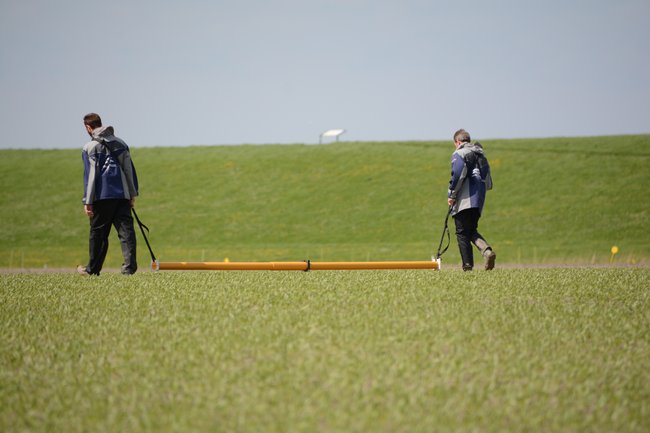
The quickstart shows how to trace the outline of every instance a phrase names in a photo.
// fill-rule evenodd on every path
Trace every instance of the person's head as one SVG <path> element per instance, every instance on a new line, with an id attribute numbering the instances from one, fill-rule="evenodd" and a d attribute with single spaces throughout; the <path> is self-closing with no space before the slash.
<path id="1" fill-rule="evenodd" d="M 93 130 L 102 126 L 102 122 L 100 117 L 98 114 L 94 113 L 90 113 L 85 115 L 83 121 L 84 121 L 84 125 L 88 133 L 88 134 L 92 136 L 92 132 Z"/>
<path id="2" fill-rule="evenodd" d="M 470 134 L 465 130 L 463 129 L 459 129 L 459 130 L 455 132 L 453 137 L 454 141 L 454 143 L 457 147 L 464 143 L 469 143 L 471 140 Z"/>

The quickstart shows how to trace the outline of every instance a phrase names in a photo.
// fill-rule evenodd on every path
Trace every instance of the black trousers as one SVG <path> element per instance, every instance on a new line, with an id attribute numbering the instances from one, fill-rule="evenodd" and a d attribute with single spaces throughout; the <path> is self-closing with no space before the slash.
<path id="1" fill-rule="evenodd" d="M 89 262 L 86 268 L 88 273 L 98 275 L 102 268 L 108 249 L 111 226 L 115 226 L 120 241 L 124 260 L 121 270 L 123 274 L 133 274 L 137 271 L 136 252 L 136 238 L 131 210 L 130 200 L 122 199 L 96 201 L 93 205 L 94 214 L 90 219 L 89 254 Z"/>
<path id="2" fill-rule="evenodd" d="M 477 230 L 480 217 L 480 212 L 478 208 L 470 208 L 459 212 L 458 214 L 454 215 L 454 219 L 456 228 L 456 235 L 462 261 L 463 270 L 471 270 L 474 265 L 472 243 L 477 244 L 477 241 L 482 240 L 482 245 L 487 245 L 487 243 Z"/>

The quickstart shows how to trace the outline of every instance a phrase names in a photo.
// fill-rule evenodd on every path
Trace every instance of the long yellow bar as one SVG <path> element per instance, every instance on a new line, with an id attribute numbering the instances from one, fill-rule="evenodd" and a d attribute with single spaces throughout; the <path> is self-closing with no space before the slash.
<path id="1" fill-rule="evenodd" d="M 384 269 L 431 269 L 436 270 L 440 269 L 440 260 L 432 261 L 394 261 L 372 262 L 313 262 L 309 261 L 291 262 L 157 262 L 152 262 L 152 270 L 156 271 L 163 270 L 274 270 L 297 271 L 324 270 L 361 270 Z"/>

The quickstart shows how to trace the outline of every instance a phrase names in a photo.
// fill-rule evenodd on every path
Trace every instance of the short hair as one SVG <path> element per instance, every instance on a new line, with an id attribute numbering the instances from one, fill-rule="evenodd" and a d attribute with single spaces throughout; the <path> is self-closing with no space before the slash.
<path id="1" fill-rule="evenodd" d="M 470 135 L 467 131 L 463 129 L 460 129 L 454 133 L 454 142 L 458 141 L 463 142 L 470 142 L 471 140 Z"/>
<path id="2" fill-rule="evenodd" d="M 94 113 L 89 113 L 84 116 L 84 125 L 87 125 L 94 129 L 98 128 L 102 126 L 102 122 L 100 117 L 98 114 Z"/>

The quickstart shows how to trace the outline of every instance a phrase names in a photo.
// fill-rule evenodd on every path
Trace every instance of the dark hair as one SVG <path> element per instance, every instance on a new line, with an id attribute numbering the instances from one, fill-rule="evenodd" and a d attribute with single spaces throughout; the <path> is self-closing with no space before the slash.
<path id="1" fill-rule="evenodd" d="M 454 142 L 458 141 L 463 142 L 470 142 L 471 140 L 470 135 L 467 131 L 463 129 L 460 129 L 454 133 Z"/>
<path id="2" fill-rule="evenodd" d="M 102 122 L 100 117 L 98 114 L 94 113 L 89 113 L 84 116 L 84 125 L 87 125 L 94 129 L 102 126 Z"/>

